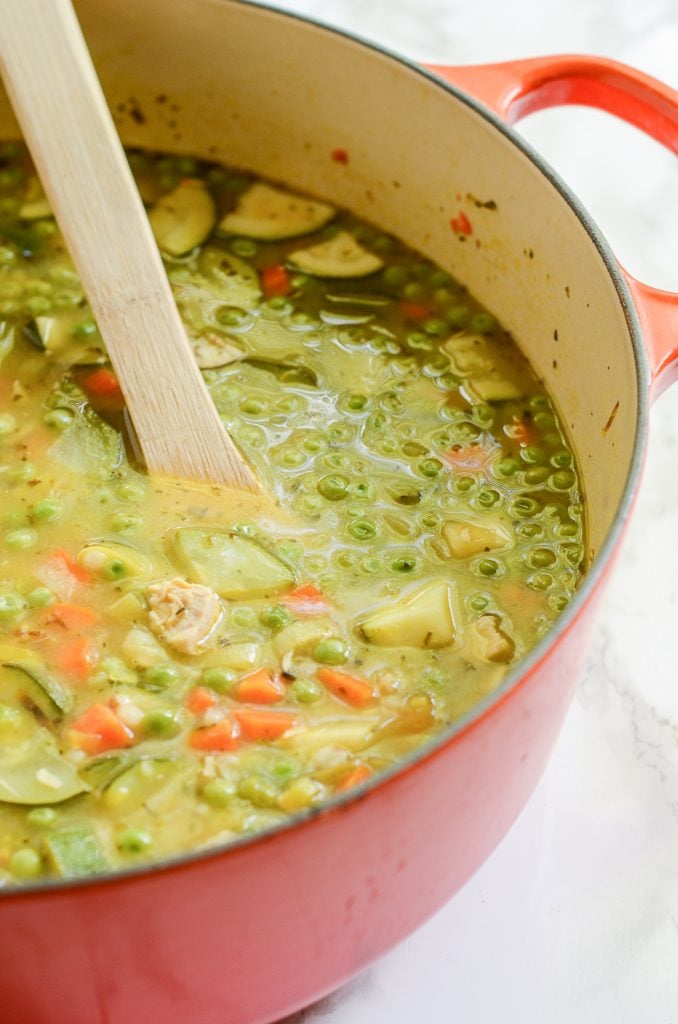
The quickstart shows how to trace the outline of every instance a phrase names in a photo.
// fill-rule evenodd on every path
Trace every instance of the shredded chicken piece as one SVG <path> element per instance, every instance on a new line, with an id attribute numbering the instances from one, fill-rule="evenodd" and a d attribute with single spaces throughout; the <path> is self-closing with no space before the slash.
<path id="1" fill-rule="evenodd" d="M 513 655 L 515 648 L 513 641 L 499 628 L 499 621 L 495 615 L 483 615 L 476 620 L 472 627 L 474 645 L 480 657 L 487 662 L 508 662 Z"/>
<path id="2" fill-rule="evenodd" d="M 178 652 L 189 655 L 198 653 L 206 644 L 222 617 L 223 611 L 218 595 L 209 587 L 199 584 L 191 584 L 180 578 L 151 584 L 148 588 L 149 624 L 154 633 Z"/>

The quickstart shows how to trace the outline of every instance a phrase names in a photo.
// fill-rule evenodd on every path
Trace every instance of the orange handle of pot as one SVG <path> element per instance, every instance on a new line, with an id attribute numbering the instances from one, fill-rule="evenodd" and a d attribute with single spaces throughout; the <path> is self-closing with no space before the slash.
<path id="1" fill-rule="evenodd" d="M 483 65 L 450 67 L 430 64 L 427 68 L 470 95 L 511 125 L 524 116 L 549 107 L 572 104 L 590 106 L 606 111 L 637 127 L 678 155 L 678 92 L 655 79 L 624 64 L 603 58 L 573 55 L 562 55 Z M 634 301 L 645 341 L 652 375 L 652 396 L 656 397 L 678 378 L 678 294 L 654 288 L 639 281 L 622 268 Z"/>

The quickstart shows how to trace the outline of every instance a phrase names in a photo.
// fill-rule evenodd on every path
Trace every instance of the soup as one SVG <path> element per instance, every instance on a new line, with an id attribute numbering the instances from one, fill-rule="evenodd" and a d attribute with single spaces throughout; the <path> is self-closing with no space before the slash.
<path id="1" fill-rule="evenodd" d="M 5 886 L 46 877 L 80 877 L 221 844 L 307 811 L 387 770 L 490 693 L 563 611 L 582 577 L 584 548 L 582 503 L 575 461 L 553 405 L 507 332 L 450 275 L 393 237 L 333 206 L 231 169 L 184 157 L 130 151 L 129 155 L 193 350 L 224 423 L 281 508 L 278 515 L 263 514 L 249 498 L 209 486 L 146 477 L 119 386 L 50 209 L 21 143 L 0 146 L 0 486 L 4 493 L 0 542 L 0 880 Z M 451 227 L 468 236 L 473 226 L 465 217 Z"/>

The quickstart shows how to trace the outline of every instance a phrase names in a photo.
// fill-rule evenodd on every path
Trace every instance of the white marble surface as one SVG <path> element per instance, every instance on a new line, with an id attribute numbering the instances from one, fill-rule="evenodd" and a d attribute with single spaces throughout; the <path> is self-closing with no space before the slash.
<path id="1" fill-rule="evenodd" d="M 297 1024 L 496 1024 L 678 1024 L 678 542 L 678 390 L 665 394 L 653 411 L 649 458 L 641 497 L 603 610 L 587 668 L 553 758 L 540 787 L 508 837 L 466 888 L 417 933 L 339 992 L 288 1020 Z M 419 61 L 471 63 L 558 52 L 598 53 L 631 63 L 678 88 L 678 0 L 367 0 L 289 0 L 279 5 L 366 36 Z M 678 291 L 678 161 L 634 130 L 596 112 L 573 108 L 533 116 L 519 128 L 578 193 L 628 269 L 649 282 Z"/>

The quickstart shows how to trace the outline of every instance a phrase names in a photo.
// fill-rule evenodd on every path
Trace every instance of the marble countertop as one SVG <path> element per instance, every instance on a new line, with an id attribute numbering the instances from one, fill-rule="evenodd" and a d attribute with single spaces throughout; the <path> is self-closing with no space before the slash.
<path id="1" fill-rule="evenodd" d="M 653 408 L 647 469 L 636 512 L 602 610 L 587 667 L 548 770 L 528 806 L 503 843 L 458 896 L 405 942 L 338 992 L 288 1020 L 287 1024 L 449 1024 L 678 1024 L 678 542 L 678 392 L 666 393 Z M 678 0 L 512 0 L 298 0 L 278 0 L 278 5 L 349 30 L 422 62 L 476 63 L 557 52 L 597 53 L 630 63 L 678 88 Z M 592 110 L 568 108 L 532 116 L 519 129 L 577 192 L 624 265 L 640 279 L 678 291 L 678 161 L 636 131 Z"/>

